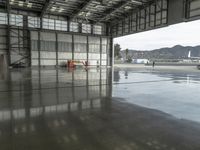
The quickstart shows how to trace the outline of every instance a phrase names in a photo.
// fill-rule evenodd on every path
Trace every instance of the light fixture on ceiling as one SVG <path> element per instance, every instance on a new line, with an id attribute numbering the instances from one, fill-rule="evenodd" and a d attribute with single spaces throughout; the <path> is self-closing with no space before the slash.
<path id="1" fill-rule="evenodd" d="M 13 5 L 14 4 L 14 0 L 10 0 L 10 4 Z"/>
<path id="2" fill-rule="evenodd" d="M 27 3 L 27 7 L 31 8 L 33 4 L 34 3 Z"/>
<path id="3" fill-rule="evenodd" d="M 141 5 L 143 4 L 141 1 L 131 0 L 131 2 L 136 4 Z"/>
<path id="4" fill-rule="evenodd" d="M 128 10 L 132 8 L 133 7 L 127 6 L 124 8 Z"/>
<path id="5" fill-rule="evenodd" d="M 19 6 L 23 6 L 24 4 L 24 2 L 23 1 L 19 1 L 18 4 Z"/>
<path id="6" fill-rule="evenodd" d="M 56 11 L 57 8 L 55 7 L 53 7 L 49 10 L 54 11 Z"/>
<path id="7" fill-rule="evenodd" d="M 91 15 L 91 12 L 87 12 L 86 14 L 86 18 L 87 17 Z"/>
<path id="8" fill-rule="evenodd" d="M 61 8 L 57 11 L 59 12 L 63 12 L 64 10 L 65 9 Z"/>
<path id="9" fill-rule="evenodd" d="M 86 12 L 81 12 L 77 15 L 79 16 L 83 16 L 85 13 Z"/>

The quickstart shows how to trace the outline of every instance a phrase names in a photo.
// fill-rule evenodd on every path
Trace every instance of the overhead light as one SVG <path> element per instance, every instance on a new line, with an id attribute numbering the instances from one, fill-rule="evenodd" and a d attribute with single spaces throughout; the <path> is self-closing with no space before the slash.
<path id="1" fill-rule="evenodd" d="M 125 9 L 131 9 L 133 7 L 127 6 L 126 5 Z"/>
<path id="2" fill-rule="evenodd" d="M 89 11 L 87 14 L 86 12 L 86 17 L 90 16 L 91 14 Z"/>
<path id="3" fill-rule="evenodd" d="M 81 12 L 77 15 L 81 16 L 85 14 L 85 12 Z"/>
<path id="4" fill-rule="evenodd" d="M 55 11 L 56 9 L 56 7 L 52 7 L 51 10 L 51 11 Z"/>
<path id="5" fill-rule="evenodd" d="M 139 1 L 133 0 L 130 1 L 136 4 L 142 5 L 143 3 Z"/>
<path id="6" fill-rule="evenodd" d="M 27 7 L 31 8 L 33 3 L 29 3 L 28 2 Z"/>
<path id="7" fill-rule="evenodd" d="M 10 0 L 10 4 L 14 4 L 14 0 Z"/>
<path id="8" fill-rule="evenodd" d="M 19 1 L 18 4 L 19 6 L 23 6 L 24 4 L 24 2 L 23 1 Z"/>
<path id="9" fill-rule="evenodd" d="M 63 12 L 64 10 L 65 9 L 61 8 L 57 11 L 59 12 Z"/>

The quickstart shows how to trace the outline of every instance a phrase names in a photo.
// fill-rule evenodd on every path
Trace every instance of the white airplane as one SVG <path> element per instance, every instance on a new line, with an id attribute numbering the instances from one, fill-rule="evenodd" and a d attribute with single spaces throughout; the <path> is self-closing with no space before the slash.
<path id="1" fill-rule="evenodd" d="M 200 60 L 200 57 L 192 57 L 191 55 L 191 51 L 189 49 L 188 57 L 189 59 L 193 59 Z"/>

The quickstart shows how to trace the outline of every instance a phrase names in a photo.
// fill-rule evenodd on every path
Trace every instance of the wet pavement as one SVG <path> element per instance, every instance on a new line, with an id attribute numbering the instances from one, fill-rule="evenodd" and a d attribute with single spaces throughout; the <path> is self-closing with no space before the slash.
<path id="1" fill-rule="evenodd" d="M 83 69 L 78 69 L 74 71 L 46 69 L 31 69 L 12 70 L 5 73 L 1 73 L 0 80 L 0 150 L 64 150 L 68 149 L 73 150 L 200 150 L 200 73 L 170 72 L 163 72 L 152 70 L 146 70 L 128 69 L 124 68 L 114 70 L 113 72 L 109 69 L 90 69 L 87 71 Z"/>

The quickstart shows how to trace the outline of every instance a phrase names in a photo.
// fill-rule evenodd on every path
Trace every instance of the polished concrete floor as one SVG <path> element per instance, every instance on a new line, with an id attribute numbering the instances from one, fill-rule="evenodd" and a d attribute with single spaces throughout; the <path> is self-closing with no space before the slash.
<path id="1" fill-rule="evenodd" d="M 112 71 L 109 69 L 91 69 L 87 70 L 81 69 L 74 70 L 32 69 L 25 69 L 5 71 L 0 74 L 0 150 L 104 150 L 200 150 L 200 73 L 190 73 L 166 71 L 128 69 L 124 68 Z"/>

